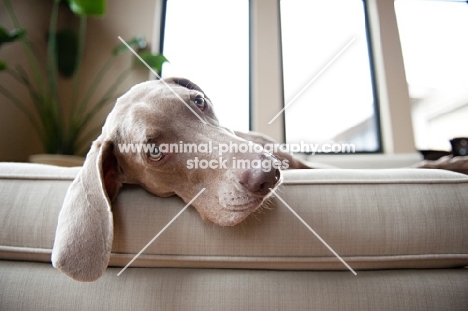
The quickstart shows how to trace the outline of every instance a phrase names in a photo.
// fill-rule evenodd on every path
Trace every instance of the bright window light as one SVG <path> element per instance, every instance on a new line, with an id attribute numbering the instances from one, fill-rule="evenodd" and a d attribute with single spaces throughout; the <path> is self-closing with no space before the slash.
<path id="1" fill-rule="evenodd" d="M 285 105 L 291 103 L 285 111 L 286 139 L 288 143 L 310 143 L 341 142 L 354 143 L 357 152 L 375 152 L 380 150 L 380 139 L 369 56 L 366 28 L 364 4 L 362 0 L 336 0 L 332 1 L 322 0 L 281 0 L 281 19 L 284 83 Z"/>
<path id="2" fill-rule="evenodd" d="M 403 53 L 406 74 L 412 105 L 412 113 L 416 147 L 420 149 L 444 150 L 451 151 L 449 140 L 458 137 L 468 137 L 468 39 L 467 35 L 468 25 L 468 4 L 464 1 L 420 1 L 397 0 L 395 4 L 398 25 Z"/>
<path id="3" fill-rule="evenodd" d="M 170 63 L 164 65 L 162 73 L 163 77 L 178 76 L 188 78 L 201 87 L 212 101 L 217 115 L 222 125 L 232 129 L 247 132 L 249 128 L 249 0 L 243 0 L 167 0 L 163 53 L 168 59 Z"/>

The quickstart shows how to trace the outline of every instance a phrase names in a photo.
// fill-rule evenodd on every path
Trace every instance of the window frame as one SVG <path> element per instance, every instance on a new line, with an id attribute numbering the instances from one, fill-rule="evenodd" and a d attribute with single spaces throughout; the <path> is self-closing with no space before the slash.
<path id="1" fill-rule="evenodd" d="M 365 9 L 366 23 L 366 30 L 369 52 L 369 57 L 373 86 L 377 131 L 377 136 L 379 140 L 379 151 L 373 152 L 363 152 L 374 154 L 415 153 L 409 94 L 407 86 L 394 6 L 394 1 L 382 0 L 363 0 Z M 284 107 L 283 69 L 282 60 L 280 10 L 280 0 L 249 0 L 249 20 L 250 24 L 249 47 L 249 101 L 250 113 L 249 122 L 250 130 L 261 132 L 280 142 L 285 142 L 286 129 L 284 115 L 271 125 L 266 124 L 275 114 Z M 166 4 L 166 0 L 156 0 L 155 22 L 152 51 L 161 52 L 164 44 L 164 31 Z M 268 79 L 268 86 L 264 81 Z"/>
<path id="2" fill-rule="evenodd" d="M 377 82 L 377 78 L 375 68 L 374 55 L 370 25 L 369 16 L 369 12 L 367 4 L 367 0 L 361 0 L 363 4 L 364 15 L 365 33 L 366 38 L 367 42 L 367 49 L 371 82 L 371 89 L 373 100 L 373 104 L 375 122 L 376 130 L 376 135 L 378 147 L 375 151 L 357 151 L 353 154 L 376 154 L 383 153 L 383 147 L 381 130 L 379 94 L 378 93 Z M 316 154 L 325 155 L 347 154 L 349 153 L 323 153 L 321 152 Z M 285 123 L 284 130 L 285 142 L 287 138 L 286 125 L 286 121 L 283 122 Z M 283 81 L 283 91 L 284 89 L 284 82 L 283 67 L 281 67 L 281 73 Z M 281 28 L 282 24 L 280 19 L 280 36 L 281 34 Z M 284 100 L 285 100 L 283 95 L 283 108 L 285 103 Z M 281 114 L 285 120 L 285 113 Z M 280 0 L 278 0 L 278 6 L 280 6 Z M 302 153 L 307 155 L 310 153 Z"/>
<path id="3" fill-rule="evenodd" d="M 369 16 L 369 12 L 367 0 L 362 0 L 364 12 L 365 20 L 366 36 L 368 51 L 369 62 L 369 66 L 371 78 L 373 97 L 373 102 L 375 118 L 376 126 L 376 135 L 378 142 L 378 147 L 376 151 L 372 152 L 363 152 L 367 154 L 370 153 L 383 153 L 384 151 L 383 145 L 382 128 L 380 106 L 380 100 L 379 91 L 377 85 L 378 84 L 376 71 L 375 64 L 375 57 L 373 48 L 373 38 L 371 34 L 371 26 Z"/>

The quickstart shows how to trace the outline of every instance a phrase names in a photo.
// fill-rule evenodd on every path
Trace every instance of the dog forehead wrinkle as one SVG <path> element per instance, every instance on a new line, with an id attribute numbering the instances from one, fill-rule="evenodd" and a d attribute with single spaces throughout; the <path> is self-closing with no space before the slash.
<path id="1" fill-rule="evenodd" d="M 199 90 L 195 89 L 189 89 L 185 87 L 177 85 L 170 85 L 171 89 L 167 88 L 166 90 L 161 90 L 159 97 L 165 99 L 169 99 L 173 102 L 177 102 L 183 104 L 188 104 L 191 99 L 199 95 L 209 100 L 203 92 Z M 173 94 L 176 93 L 177 95 Z"/>
<path id="2" fill-rule="evenodd" d="M 169 98 L 173 99 L 178 98 L 179 95 L 182 99 L 186 100 L 188 93 L 189 95 L 189 90 L 185 88 L 178 85 L 170 85 L 167 87 L 163 88 L 159 90 L 159 94 L 157 96 L 161 97 L 162 98 Z"/>
<path id="3" fill-rule="evenodd" d="M 134 141 L 142 142 L 146 141 L 146 138 L 156 136 L 164 126 L 165 120 L 168 118 L 161 117 L 166 114 L 160 107 L 148 105 L 146 102 L 138 102 L 127 110 L 129 111 L 122 111 L 122 117 L 118 121 L 121 127 L 125 128 L 126 131 Z"/>
<path id="4" fill-rule="evenodd" d="M 116 107 L 124 105 L 130 105 L 134 102 L 144 101 L 149 96 L 155 96 L 154 92 L 162 89 L 153 86 L 153 81 L 148 81 L 133 86 L 127 92 L 117 99 Z"/>

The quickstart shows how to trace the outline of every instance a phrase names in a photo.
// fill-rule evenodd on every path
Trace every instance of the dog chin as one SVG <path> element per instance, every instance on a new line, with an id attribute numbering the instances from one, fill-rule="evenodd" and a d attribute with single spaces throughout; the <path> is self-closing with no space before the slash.
<path id="1" fill-rule="evenodd" d="M 227 210 L 223 211 L 223 215 L 214 221 L 213 221 L 216 225 L 223 226 L 234 226 L 240 223 L 246 219 L 255 209 L 252 211 L 247 210 L 243 211 L 231 211 Z"/>
<path id="2" fill-rule="evenodd" d="M 246 203 L 234 204 L 223 204 L 219 213 L 214 220 L 208 220 L 220 226 L 234 226 L 240 223 L 262 206 L 266 200 L 270 197 L 272 193 L 270 192 L 265 196 L 261 198 L 254 198 Z M 275 186 L 275 190 L 278 187 L 279 183 Z M 222 201 L 220 199 L 220 204 Z"/>
<path id="3" fill-rule="evenodd" d="M 218 225 L 223 226 L 234 226 L 240 223 L 246 219 L 250 215 L 258 209 L 262 205 L 263 201 L 261 198 L 260 200 L 256 200 L 251 202 L 247 204 L 242 205 L 224 206 L 221 211 L 219 215 L 213 222 Z"/>

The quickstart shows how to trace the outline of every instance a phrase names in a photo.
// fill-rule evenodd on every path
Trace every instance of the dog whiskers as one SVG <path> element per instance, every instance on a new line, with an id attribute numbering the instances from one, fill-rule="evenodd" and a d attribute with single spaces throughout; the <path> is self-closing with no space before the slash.
<path id="1" fill-rule="evenodd" d="M 256 214 L 256 212 L 253 213 L 249 215 L 252 216 L 248 218 L 251 219 L 256 222 L 261 222 L 261 221 L 260 217 Z"/>

